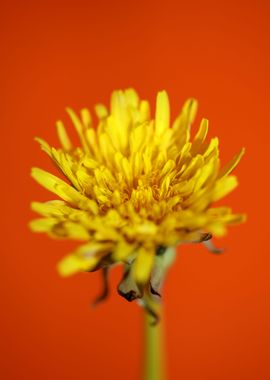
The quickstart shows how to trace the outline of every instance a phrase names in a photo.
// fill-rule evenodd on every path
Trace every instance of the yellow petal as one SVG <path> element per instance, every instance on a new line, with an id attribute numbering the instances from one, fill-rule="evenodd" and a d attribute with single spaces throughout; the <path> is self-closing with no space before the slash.
<path id="1" fill-rule="evenodd" d="M 81 141 L 83 147 L 86 152 L 89 152 L 89 148 L 84 133 L 85 129 L 86 129 L 79 118 L 76 114 L 71 108 L 67 107 L 66 110 L 70 117 L 76 130 Z"/>
<path id="2" fill-rule="evenodd" d="M 140 247 L 137 253 L 137 257 L 132 265 L 134 265 L 134 280 L 135 280 L 137 284 L 139 284 L 143 285 L 149 280 L 154 263 L 155 251 L 154 247 L 148 248 L 141 246 L 143 247 Z"/>
<path id="3" fill-rule="evenodd" d="M 245 152 L 245 148 L 242 148 L 239 153 L 234 156 L 232 160 L 225 165 L 221 170 L 219 174 L 219 178 L 220 178 L 227 175 L 232 172 L 232 171 L 238 164 Z"/>
<path id="4" fill-rule="evenodd" d="M 212 158 L 209 162 L 201 167 L 196 174 L 196 180 L 194 190 L 195 193 L 201 188 L 206 185 L 208 185 L 208 186 L 213 182 L 216 177 L 218 168 L 218 164 L 216 159 Z"/>
<path id="5" fill-rule="evenodd" d="M 205 158 L 209 157 L 213 155 L 213 151 L 214 153 L 218 153 L 219 138 L 215 137 L 211 139 L 209 144 L 207 146 L 203 153 L 202 153 Z"/>
<path id="6" fill-rule="evenodd" d="M 71 156 L 61 150 L 57 150 L 53 147 L 51 150 L 51 156 L 53 160 L 54 160 L 56 164 L 67 178 L 74 186 L 76 189 L 80 189 L 79 183 L 78 183 L 77 179 L 72 170 L 73 165 L 73 161 L 71 160 Z"/>
<path id="7" fill-rule="evenodd" d="M 87 144 L 88 147 L 90 147 L 91 152 L 94 156 L 95 159 L 100 161 L 101 157 L 98 144 L 96 131 L 92 128 L 88 128 L 85 133 L 85 137 Z"/>
<path id="8" fill-rule="evenodd" d="M 101 243 L 91 242 L 81 246 L 72 254 L 67 256 L 58 263 L 58 270 L 61 275 L 65 277 L 69 276 L 81 271 L 90 271 L 94 269 L 98 264 L 103 257 L 110 253 L 113 247 L 112 243 Z"/>
<path id="9" fill-rule="evenodd" d="M 90 240 L 89 239 L 90 236 L 88 232 L 81 224 L 69 222 L 65 222 L 63 226 L 64 226 L 65 232 L 65 237 L 70 239 L 74 239 L 84 241 Z"/>
<path id="10" fill-rule="evenodd" d="M 69 151 L 72 149 L 72 145 L 70 140 L 68 136 L 65 128 L 63 123 L 61 121 L 57 121 L 56 125 L 58 136 L 59 139 L 65 151 Z"/>
<path id="11" fill-rule="evenodd" d="M 141 122 L 142 123 L 149 120 L 150 118 L 150 106 L 148 101 L 144 100 L 142 100 L 140 104 L 140 108 Z"/>
<path id="12" fill-rule="evenodd" d="M 187 126 L 189 126 L 194 122 L 197 112 L 198 107 L 198 103 L 196 99 L 192 98 L 190 98 L 185 102 L 181 113 L 185 114 L 185 118 Z"/>
<path id="13" fill-rule="evenodd" d="M 35 140 L 36 141 L 40 144 L 42 150 L 46 153 L 51 157 L 51 148 L 48 143 L 44 140 L 38 137 L 36 137 Z"/>
<path id="14" fill-rule="evenodd" d="M 125 90 L 125 95 L 128 102 L 128 104 L 134 108 L 138 108 L 139 102 L 139 97 L 137 93 L 133 88 L 128 88 L 130 89 Z"/>
<path id="15" fill-rule="evenodd" d="M 79 136 L 81 135 L 84 129 L 83 125 L 81 121 L 74 111 L 74 110 L 68 107 L 67 106 L 66 110 L 70 117 Z"/>
<path id="16" fill-rule="evenodd" d="M 85 260 L 81 258 L 75 254 L 72 254 L 67 256 L 59 262 L 57 266 L 59 274 L 64 277 L 67 277 L 82 271 L 89 271 L 95 268 L 95 267 L 98 263 L 98 259 L 96 257 L 92 257 L 87 260 Z"/>
<path id="17" fill-rule="evenodd" d="M 221 237 L 225 235 L 227 231 L 226 228 L 226 226 L 222 223 L 215 222 L 207 226 L 207 231 L 208 231 L 212 234 L 217 237 Z"/>
<path id="18" fill-rule="evenodd" d="M 206 119 L 202 119 L 199 130 L 198 131 L 196 135 L 192 144 L 192 149 L 191 151 L 193 155 L 199 152 L 200 150 L 200 148 L 203 143 L 204 142 L 207 135 L 208 129 L 208 120 Z"/>
<path id="19" fill-rule="evenodd" d="M 231 214 L 226 216 L 221 220 L 227 224 L 237 224 L 245 222 L 247 220 L 247 216 L 244 214 Z"/>
<path id="20" fill-rule="evenodd" d="M 126 157 L 123 157 L 123 159 L 121 161 L 122 172 L 126 180 L 127 184 L 131 185 L 133 180 L 132 173 L 129 161 Z"/>
<path id="21" fill-rule="evenodd" d="M 211 216 L 216 218 L 224 216 L 231 214 L 231 209 L 228 207 L 220 206 L 222 207 L 218 207 L 210 208 L 207 210 L 207 214 Z"/>
<path id="22" fill-rule="evenodd" d="M 32 221 L 31 221 L 29 225 L 31 230 L 34 232 L 49 232 L 53 228 L 56 223 L 57 225 L 57 219 L 53 218 L 43 218 L 41 219 L 36 219 Z"/>
<path id="23" fill-rule="evenodd" d="M 167 94 L 166 91 L 162 91 L 158 93 L 156 103 L 155 127 L 155 131 L 157 136 L 161 136 L 169 127 L 170 123 L 170 110 L 169 99 Z"/>
<path id="24" fill-rule="evenodd" d="M 48 172 L 38 168 L 32 168 L 31 174 L 32 176 L 37 182 L 48 190 L 56 194 L 62 198 L 67 201 L 71 201 L 70 197 L 66 197 L 64 192 L 60 190 L 59 186 L 68 186 L 66 183 L 57 177 Z"/>
<path id="25" fill-rule="evenodd" d="M 190 127 L 194 120 L 196 116 L 198 105 L 198 103 L 196 99 L 190 98 L 185 102 L 183 107 L 179 115 L 174 122 L 172 127 L 175 132 L 179 135 L 183 134 L 185 131 L 190 129 Z"/>
<path id="26" fill-rule="evenodd" d="M 175 162 L 172 160 L 168 160 L 162 169 L 160 173 L 160 177 L 161 177 L 165 176 L 175 168 Z"/>
<path id="27" fill-rule="evenodd" d="M 48 172 L 38 168 L 33 168 L 31 174 L 32 176 L 38 183 L 64 200 L 69 203 L 76 205 L 80 204 L 82 208 L 90 208 L 89 203 L 89 199 L 81 194 L 75 189 L 57 177 Z"/>
<path id="28" fill-rule="evenodd" d="M 53 200 L 55 201 L 41 202 L 32 202 L 31 205 L 31 209 L 36 212 L 42 215 L 47 217 L 52 216 L 58 217 L 63 215 L 65 209 L 68 209 L 65 202 L 60 200 Z"/>
<path id="29" fill-rule="evenodd" d="M 181 180 L 189 179 L 190 178 L 194 175 L 196 171 L 202 167 L 204 163 L 204 160 L 202 156 L 200 155 L 198 155 L 193 158 L 192 159 L 181 174 Z"/>
<path id="30" fill-rule="evenodd" d="M 131 153 L 133 153 L 135 154 L 139 152 L 143 146 L 145 142 L 145 128 L 148 127 L 144 124 L 140 124 L 131 131 L 129 141 L 130 149 Z"/>
<path id="31" fill-rule="evenodd" d="M 213 201 L 216 201 L 223 198 L 237 187 L 238 183 L 236 176 L 229 175 L 231 176 L 224 177 L 218 181 L 217 182 L 213 191 L 212 198 Z"/>
<path id="32" fill-rule="evenodd" d="M 85 128 L 86 129 L 91 127 L 92 125 L 92 120 L 91 115 L 88 109 L 87 108 L 83 108 L 83 110 L 82 108 L 80 112 L 81 114 L 82 122 Z"/>
<path id="33" fill-rule="evenodd" d="M 106 107 L 102 104 L 98 104 L 95 106 L 95 110 L 97 115 L 99 119 L 103 119 L 107 117 L 108 115 L 108 111 Z"/>
<path id="34" fill-rule="evenodd" d="M 134 250 L 136 245 L 127 243 L 125 240 L 121 239 L 115 248 L 112 257 L 115 262 L 124 261 L 128 259 Z"/>

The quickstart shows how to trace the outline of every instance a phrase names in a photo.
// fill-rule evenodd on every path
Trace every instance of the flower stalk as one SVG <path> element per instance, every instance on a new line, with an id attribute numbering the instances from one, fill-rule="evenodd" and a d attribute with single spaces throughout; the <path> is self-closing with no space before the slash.
<path id="1" fill-rule="evenodd" d="M 166 380 L 165 372 L 165 355 L 164 340 L 163 319 L 161 315 L 162 311 L 162 304 L 155 304 L 155 310 L 159 315 L 161 317 L 158 323 L 154 324 L 151 315 L 145 311 L 144 320 L 145 345 L 144 358 L 144 376 L 143 380 Z"/>
<path id="2" fill-rule="evenodd" d="M 157 250 L 156 255 L 155 262 L 151 278 L 151 288 L 150 292 L 144 295 L 143 304 L 146 312 L 144 317 L 145 321 L 144 331 L 145 335 L 145 347 L 144 380 L 166 380 L 165 350 L 164 343 L 164 325 L 163 310 L 160 293 L 164 280 L 169 269 L 175 260 L 176 252 L 175 247 L 163 247 L 163 250 L 161 247 Z"/>

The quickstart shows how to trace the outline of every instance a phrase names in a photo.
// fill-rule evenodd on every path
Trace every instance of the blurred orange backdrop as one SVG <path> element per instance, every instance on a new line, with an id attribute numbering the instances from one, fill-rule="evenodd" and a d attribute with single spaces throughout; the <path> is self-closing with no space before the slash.
<path id="1" fill-rule="evenodd" d="M 232 228 L 228 236 L 216 242 L 227 249 L 223 256 L 213 256 L 200 246 L 185 246 L 179 253 L 177 262 L 170 272 L 164 291 L 166 314 L 167 356 L 169 379 L 199 380 L 262 380 L 270 378 L 269 351 L 270 330 L 268 221 L 269 207 L 269 116 L 269 10 L 269 1 L 135 1 L 16 1 L 1 2 L 1 100 L 2 180 L 1 193 L 2 205 L 1 278 L 1 335 L 0 376 L 2 380 L 140 379 L 142 327 L 141 310 L 134 304 L 129 304 L 117 295 L 115 289 L 121 271 L 117 270 L 112 274 L 112 292 L 108 301 L 93 311 L 89 305 L 100 289 L 100 273 L 78 275 L 67 279 L 60 279 L 55 269 L 58 259 L 73 248 L 70 242 L 53 241 L 42 235 L 34 235 L 28 230 L 27 223 L 34 216 L 29 209 L 30 200 L 52 200 L 53 196 L 28 177 L 31 165 L 53 170 L 52 165 L 33 140 L 37 134 L 53 144 L 57 144 L 54 122 L 59 119 L 68 120 L 64 108 L 71 105 L 76 111 L 85 106 L 91 107 L 98 102 L 108 102 L 112 89 L 134 86 L 143 98 L 150 98 L 153 107 L 157 89 L 166 89 L 170 95 L 173 117 L 177 113 L 186 97 L 193 96 L 199 100 L 199 118 L 204 116 L 210 119 L 210 136 L 218 135 L 221 142 L 221 154 L 224 163 L 244 145 L 248 151 L 236 171 L 241 186 L 222 202 L 248 214 L 248 223 Z"/>

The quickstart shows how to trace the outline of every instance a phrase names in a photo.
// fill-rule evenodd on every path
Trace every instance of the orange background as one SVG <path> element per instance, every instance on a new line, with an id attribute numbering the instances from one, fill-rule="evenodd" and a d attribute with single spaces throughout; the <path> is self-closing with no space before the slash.
<path id="1" fill-rule="evenodd" d="M 268 221 L 269 169 L 268 157 L 269 141 L 269 1 L 134 1 L 76 1 L 5 1 L 0 12 L 1 44 L 1 136 L 2 144 L 1 187 L 1 305 L 1 380 L 140 379 L 142 310 L 117 296 L 115 289 L 121 271 L 115 270 L 111 281 L 113 290 L 108 302 L 93 310 L 88 306 L 100 288 L 100 274 L 80 275 L 67 279 L 60 279 L 55 269 L 57 260 L 74 247 L 70 242 L 55 242 L 45 236 L 31 234 L 26 225 L 33 216 L 29 209 L 30 200 L 46 200 L 54 197 L 28 177 L 32 165 L 54 169 L 33 139 L 36 134 L 57 145 L 54 123 L 59 118 L 68 121 L 64 109 L 68 104 L 77 110 L 84 106 L 92 107 L 96 102 L 107 102 L 112 89 L 134 86 L 142 97 L 150 99 L 153 106 L 156 91 L 164 88 L 169 92 L 174 116 L 186 97 L 195 96 L 200 102 L 199 116 L 210 118 L 210 136 L 220 136 L 223 163 L 243 146 L 247 147 L 247 153 L 236 172 L 240 182 L 239 188 L 222 203 L 233 206 L 235 211 L 246 211 L 249 217 L 245 225 L 231 228 L 229 235 L 216 243 L 227 248 L 226 254 L 217 257 L 207 252 L 203 246 L 184 246 L 170 273 L 164 291 L 166 312 L 167 354 L 169 379 L 199 380 L 262 380 L 270 378 L 269 351 L 270 330 Z"/>

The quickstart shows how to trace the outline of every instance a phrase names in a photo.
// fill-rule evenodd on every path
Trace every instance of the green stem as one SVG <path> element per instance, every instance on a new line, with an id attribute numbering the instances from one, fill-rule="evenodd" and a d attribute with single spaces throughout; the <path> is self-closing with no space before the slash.
<path id="1" fill-rule="evenodd" d="M 145 313 L 145 352 L 144 375 L 144 380 L 165 380 L 165 363 L 164 356 L 163 331 L 163 325 L 162 327 L 163 319 L 161 315 L 160 321 L 155 325 L 152 325 L 153 319 L 146 311 Z M 161 313 L 161 305 L 155 305 L 155 308 L 160 316 Z"/>

